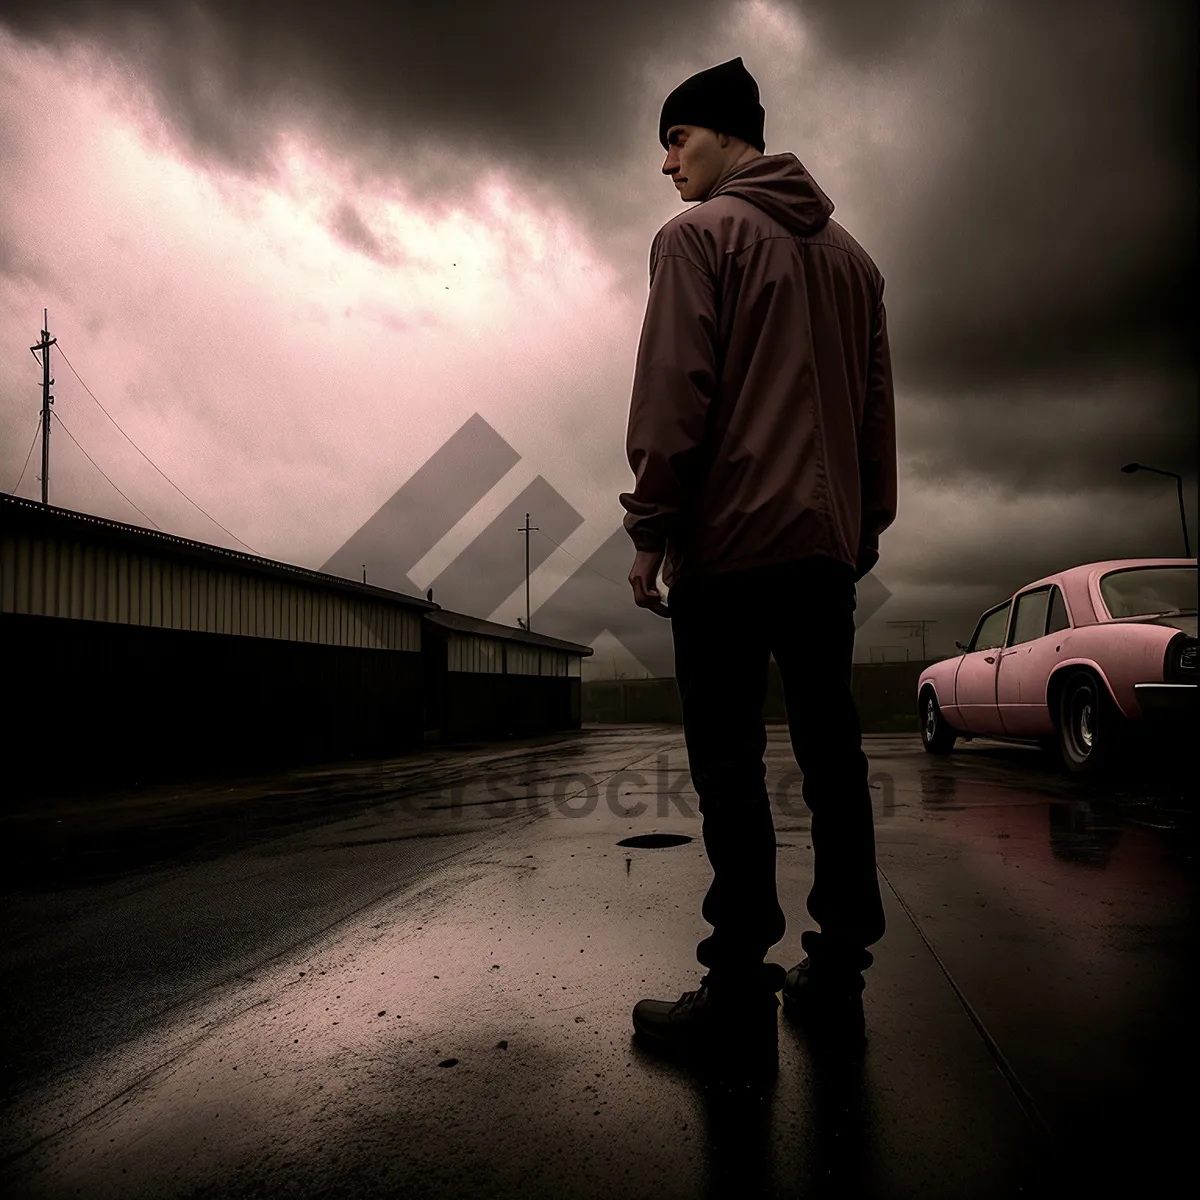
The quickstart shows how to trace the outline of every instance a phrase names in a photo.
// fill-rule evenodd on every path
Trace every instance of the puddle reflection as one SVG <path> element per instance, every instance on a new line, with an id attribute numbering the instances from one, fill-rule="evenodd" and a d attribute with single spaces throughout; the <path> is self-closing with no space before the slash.
<path id="1" fill-rule="evenodd" d="M 1107 866 L 1121 838 L 1121 829 L 1099 816 L 1087 801 L 1049 801 L 1048 806 L 1049 836 L 1052 853 L 1061 860 L 1099 868 Z"/>
<path id="2" fill-rule="evenodd" d="M 1190 831 L 1192 810 L 1181 806 L 1174 794 L 1148 783 L 1143 790 L 1115 791 L 1090 785 L 1087 781 L 1050 776 L 1043 780 L 1030 775 L 1027 780 L 1015 772 L 1006 778 L 984 779 L 965 777 L 951 765 L 940 763 L 919 772 L 920 807 L 946 821 L 958 834 L 980 839 L 1027 837 L 1037 827 L 1045 829 L 1052 855 L 1058 860 L 1099 869 L 1108 866 L 1117 852 L 1124 833 L 1137 825 L 1184 836 Z M 1046 813 L 1044 825 L 1030 821 L 1043 805 Z M 975 763 L 963 764 L 963 769 L 974 772 Z"/>

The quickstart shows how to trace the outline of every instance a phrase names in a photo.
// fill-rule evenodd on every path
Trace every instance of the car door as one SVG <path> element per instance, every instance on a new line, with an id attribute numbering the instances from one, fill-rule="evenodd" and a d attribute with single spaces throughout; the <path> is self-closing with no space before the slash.
<path id="1" fill-rule="evenodd" d="M 1004 730 L 999 714 L 996 689 L 999 654 L 1004 643 L 1011 605 L 1009 601 L 985 614 L 981 618 L 967 652 L 962 657 L 955 677 L 955 701 L 959 715 L 959 725 L 965 732 L 983 734 L 1003 734 Z"/>
<path id="2" fill-rule="evenodd" d="M 1046 727 L 1045 684 L 1049 669 L 1045 658 L 1047 625 L 1053 587 L 1043 586 L 1018 594 L 1014 599 L 1014 608 L 1005 647 L 1000 650 L 997 666 L 997 700 L 1001 725 L 1006 734 L 1017 737 L 1032 736 L 1050 732 Z"/>
<path id="3" fill-rule="evenodd" d="M 1054 735 L 1055 727 L 1047 702 L 1047 687 L 1050 674 L 1061 657 L 1062 638 L 1072 627 L 1063 592 L 1056 584 L 1022 594 L 1012 620 L 1008 642 L 999 665 L 998 698 L 1001 719 L 1008 734 L 1017 737 L 1041 738 Z"/>

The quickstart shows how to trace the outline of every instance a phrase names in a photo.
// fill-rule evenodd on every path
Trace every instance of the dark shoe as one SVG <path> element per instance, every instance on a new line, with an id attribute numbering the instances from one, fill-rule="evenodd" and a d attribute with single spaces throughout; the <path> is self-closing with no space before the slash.
<path id="1" fill-rule="evenodd" d="M 862 974 L 837 975 L 813 971 L 810 959 L 806 958 L 788 972 L 782 990 L 785 1012 L 800 1022 L 806 1031 L 828 1044 L 855 1048 L 865 1043 L 865 1019 L 862 1000 L 863 984 Z"/>
<path id="2" fill-rule="evenodd" d="M 640 1000 L 633 1010 L 633 1024 L 639 1039 L 655 1048 L 697 1053 L 715 1064 L 727 1064 L 740 1058 L 759 1063 L 777 1053 L 777 1017 L 779 1005 L 775 992 L 783 983 L 784 969 L 776 964 L 764 964 L 761 977 L 748 983 L 743 978 L 733 982 L 722 981 L 711 972 L 703 977 L 698 990 L 686 992 L 676 1001 Z"/>

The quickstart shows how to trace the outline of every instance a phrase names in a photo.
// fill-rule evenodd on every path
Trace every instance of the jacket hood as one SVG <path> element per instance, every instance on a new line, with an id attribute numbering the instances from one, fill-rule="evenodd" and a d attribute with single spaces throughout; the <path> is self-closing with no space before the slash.
<path id="1" fill-rule="evenodd" d="M 707 199 L 723 195 L 734 195 L 749 201 L 793 232 L 808 235 L 817 232 L 825 226 L 834 210 L 834 204 L 821 190 L 793 153 L 759 156 L 737 169 L 718 183 Z"/>

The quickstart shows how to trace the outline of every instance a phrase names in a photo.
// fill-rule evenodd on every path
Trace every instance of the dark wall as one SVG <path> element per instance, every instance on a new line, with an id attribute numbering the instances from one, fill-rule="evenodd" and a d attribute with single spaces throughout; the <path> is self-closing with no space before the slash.
<path id="1" fill-rule="evenodd" d="M 443 741 L 496 736 L 526 736 L 563 729 L 579 728 L 581 720 L 580 680 L 576 678 L 461 672 L 446 672 L 441 736 Z"/>
<path id="2" fill-rule="evenodd" d="M 917 732 L 916 681 L 929 662 L 906 662 L 880 664 L 853 664 L 851 676 L 852 689 L 864 733 Z M 587 681 L 583 693 L 583 718 L 590 723 L 683 723 L 677 682 L 673 678 L 640 680 L 634 679 Z M 782 683 L 777 665 L 770 662 L 763 711 L 764 720 L 769 724 L 786 722 Z"/>
<path id="3" fill-rule="evenodd" d="M 0 736 L 4 790 L 10 794 L 33 794 L 96 784 L 123 785 L 157 778 L 200 777 L 209 772 L 403 752 L 422 745 L 420 654 L 0 613 L 0 654 L 9 703 Z"/>

